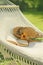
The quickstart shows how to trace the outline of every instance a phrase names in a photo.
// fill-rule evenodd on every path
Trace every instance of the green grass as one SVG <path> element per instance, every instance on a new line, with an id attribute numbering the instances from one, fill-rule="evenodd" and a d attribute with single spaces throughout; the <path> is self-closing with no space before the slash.
<path id="1" fill-rule="evenodd" d="M 22 64 L 18 61 L 10 60 L 2 60 L 4 61 L 0 62 L 0 65 L 15 65 L 14 63 L 15 61 L 16 65 L 20 65 Z"/>
<path id="2" fill-rule="evenodd" d="M 43 12 L 39 12 L 35 11 L 36 12 L 31 12 L 27 11 L 29 12 L 23 12 L 23 13 L 28 20 L 29 20 L 37 27 L 42 31 L 43 31 Z"/>
<path id="3" fill-rule="evenodd" d="M 10 65 L 11 61 L 6 61 L 6 60 L 2 62 L 0 62 L 0 65 L 8 65 L 9 64 Z"/>
<path id="4" fill-rule="evenodd" d="M 21 65 L 21 64 L 18 60 L 16 61 L 17 65 Z"/>

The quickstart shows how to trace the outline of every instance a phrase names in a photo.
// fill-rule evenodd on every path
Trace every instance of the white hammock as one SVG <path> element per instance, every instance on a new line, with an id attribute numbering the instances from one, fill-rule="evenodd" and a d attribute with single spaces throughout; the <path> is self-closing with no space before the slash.
<path id="1" fill-rule="evenodd" d="M 0 42 L 13 52 L 13 53 L 16 53 L 20 55 L 21 54 L 21 56 L 24 56 L 25 57 L 25 56 L 28 57 L 27 59 L 30 57 L 33 59 L 38 61 L 43 62 L 43 42 L 40 42 L 38 43 L 38 42 L 37 43 L 35 42 L 29 45 L 28 47 L 20 47 L 13 44 L 12 44 L 6 41 L 7 37 L 9 36 L 11 40 L 12 38 L 11 36 L 13 36 L 11 35 L 11 30 L 13 27 L 22 26 L 25 27 L 26 26 L 26 27 L 33 27 L 35 30 L 38 31 L 39 33 L 43 34 L 43 32 L 40 31 L 37 27 L 34 26 L 30 21 L 27 20 L 24 16 L 20 10 L 18 6 L 14 5 L 11 6 L 11 5 L 6 5 L 7 6 L 3 5 L 3 6 L 0 6 Z M 15 51 L 15 49 L 17 50 Z M 11 35 L 11 36 L 10 36 Z M 17 51 L 17 52 L 16 52 Z M 38 65 L 39 65 L 39 64 Z"/>

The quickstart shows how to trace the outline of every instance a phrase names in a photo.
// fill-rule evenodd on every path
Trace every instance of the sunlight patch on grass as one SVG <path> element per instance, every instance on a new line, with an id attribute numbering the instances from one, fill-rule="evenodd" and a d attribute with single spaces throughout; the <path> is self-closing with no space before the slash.
<path id="1" fill-rule="evenodd" d="M 42 31 L 43 31 L 43 12 L 23 12 L 25 16 L 29 21 L 30 19 L 30 23 L 31 22 Z"/>

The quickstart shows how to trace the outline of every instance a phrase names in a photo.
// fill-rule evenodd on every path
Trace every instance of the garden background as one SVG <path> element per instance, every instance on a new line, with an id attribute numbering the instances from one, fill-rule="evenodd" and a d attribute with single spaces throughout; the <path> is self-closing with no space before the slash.
<path id="1" fill-rule="evenodd" d="M 19 5 L 20 8 L 23 13 L 28 20 L 29 20 L 42 31 L 43 31 L 43 0 L 9 0 L 12 2 L 17 5 Z"/>

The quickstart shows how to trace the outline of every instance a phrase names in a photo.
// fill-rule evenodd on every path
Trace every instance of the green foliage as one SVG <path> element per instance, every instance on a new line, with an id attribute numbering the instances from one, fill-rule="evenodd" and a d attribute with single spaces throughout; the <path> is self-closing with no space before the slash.
<path id="1" fill-rule="evenodd" d="M 27 11 L 29 7 L 28 5 L 29 4 L 24 1 L 26 0 L 9 0 L 12 2 L 17 5 L 19 5 L 20 9 L 23 11 Z"/>
<path id="2" fill-rule="evenodd" d="M 4 59 L 4 58 L 1 52 L 0 53 L 0 61 Z"/>
<path id="3" fill-rule="evenodd" d="M 43 0 L 39 0 L 38 10 L 41 11 L 43 11 Z"/>
<path id="4" fill-rule="evenodd" d="M 9 0 L 12 2 L 17 5 L 19 5 L 21 10 L 23 11 L 32 10 L 30 9 L 35 10 L 33 9 L 38 10 L 43 10 L 43 0 Z"/>

